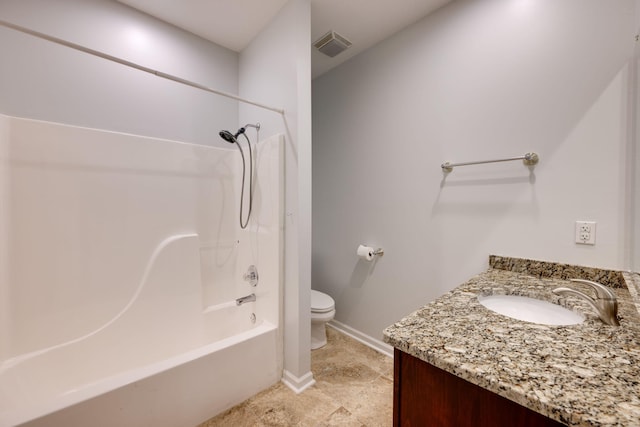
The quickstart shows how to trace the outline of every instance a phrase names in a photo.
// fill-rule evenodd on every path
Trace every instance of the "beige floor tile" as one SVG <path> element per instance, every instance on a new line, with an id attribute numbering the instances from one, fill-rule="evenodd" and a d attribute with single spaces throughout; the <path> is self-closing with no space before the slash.
<path id="1" fill-rule="evenodd" d="M 388 427 L 392 425 L 393 407 L 393 382 L 383 377 L 379 377 L 368 386 L 363 388 L 356 394 L 352 394 L 346 398 L 342 403 L 344 407 L 368 427 Z"/>
<path id="2" fill-rule="evenodd" d="M 368 383 L 372 381 L 381 374 L 365 364 L 346 359 L 334 360 L 330 359 L 316 364 L 318 370 L 313 370 L 314 377 L 317 381 L 321 380 L 336 384 L 347 383 L 347 384 L 358 385 L 364 383 Z"/>
<path id="3" fill-rule="evenodd" d="M 388 427 L 392 425 L 393 373 L 393 360 L 379 353 L 355 340 L 331 328 L 327 328 L 328 344 L 321 349 L 313 351 L 311 356 L 312 368 L 316 384 L 302 393 L 297 395 L 282 383 L 277 384 L 224 413 L 213 418 L 198 427 L 272 427 L 327 427 L 331 426 L 358 427 Z"/>
<path id="4" fill-rule="evenodd" d="M 261 424 L 259 420 L 251 410 L 246 402 L 238 405 L 198 426 L 201 427 L 226 427 L 230 426 L 239 427 L 255 427 Z"/>
<path id="5" fill-rule="evenodd" d="M 367 427 L 363 424 L 354 416 L 347 410 L 343 406 L 334 412 L 325 420 L 318 424 L 317 427 Z"/>
<path id="6" fill-rule="evenodd" d="M 314 386 L 297 395 L 282 384 L 273 387 L 272 393 L 263 394 L 251 400 L 249 404 L 260 421 L 267 426 L 315 426 L 340 407 L 340 404 Z"/>
<path id="7" fill-rule="evenodd" d="M 388 379 L 393 382 L 394 374 L 394 368 L 393 359 L 390 357 L 384 356 L 384 359 L 381 364 L 380 368 L 380 372 L 382 376 Z"/>
<path id="8" fill-rule="evenodd" d="M 393 359 L 365 345 L 330 327 L 327 327 L 328 345 L 327 353 L 329 353 L 328 357 L 337 350 L 342 353 L 346 353 L 352 361 L 359 362 L 368 366 L 382 375 L 393 378 Z M 312 361 L 314 353 L 312 351 Z M 323 354 L 321 358 L 325 357 Z"/>

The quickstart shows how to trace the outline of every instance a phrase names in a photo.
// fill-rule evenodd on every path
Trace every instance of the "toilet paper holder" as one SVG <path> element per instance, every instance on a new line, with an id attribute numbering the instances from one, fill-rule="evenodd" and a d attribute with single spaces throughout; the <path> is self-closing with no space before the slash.
<path id="1" fill-rule="evenodd" d="M 374 257 L 380 256 L 380 257 L 384 255 L 384 250 L 381 248 L 375 249 L 371 247 L 363 245 L 360 245 L 356 252 L 358 256 L 370 262 Z"/>
<path id="2" fill-rule="evenodd" d="M 384 250 L 382 248 L 378 248 L 371 252 L 372 255 L 375 256 L 383 256 L 384 254 Z"/>

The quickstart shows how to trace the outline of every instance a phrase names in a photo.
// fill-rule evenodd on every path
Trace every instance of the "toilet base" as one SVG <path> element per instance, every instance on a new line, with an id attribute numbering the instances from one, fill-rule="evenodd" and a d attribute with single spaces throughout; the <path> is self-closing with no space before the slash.
<path id="1" fill-rule="evenodd" d="M 326 329 L 326 322 L 312 322 L 311 327 L 311 350 L 315 350 L 323 347 L 327 344 Z"/>

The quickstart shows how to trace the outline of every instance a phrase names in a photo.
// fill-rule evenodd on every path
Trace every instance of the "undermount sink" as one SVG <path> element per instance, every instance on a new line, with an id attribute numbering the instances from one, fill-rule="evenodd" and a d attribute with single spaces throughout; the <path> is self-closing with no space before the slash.
<path id="1" fill-rule="evenodd" d="M 553 303 L 533 298 L 514 295 L 491 295 L 487 296 L 478 296 L 478 301 L 487 308 L 499 314 L 516 319 L 528 322 L 547 325 L 573 325 L 582 323 L 585 320 L 583 316 L 577 313 Z"/>

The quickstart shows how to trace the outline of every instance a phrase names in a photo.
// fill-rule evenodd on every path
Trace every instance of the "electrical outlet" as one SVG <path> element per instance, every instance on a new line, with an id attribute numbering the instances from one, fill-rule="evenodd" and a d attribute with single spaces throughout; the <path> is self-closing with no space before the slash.
<path id="1" fill-rule="evenodd" d="M 575 226 L 575 242 L 578 244 L 595 245 L 596 231 L 596 222 L 590 221 L 576 221 Z"/>

